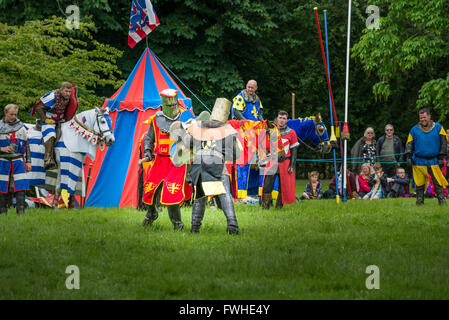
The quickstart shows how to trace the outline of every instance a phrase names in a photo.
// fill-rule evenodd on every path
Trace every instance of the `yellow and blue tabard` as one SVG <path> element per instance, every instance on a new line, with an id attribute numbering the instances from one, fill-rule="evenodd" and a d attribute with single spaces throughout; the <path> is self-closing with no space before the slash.
<path id="1" fill-rule="evenodd" d="M 231 111 L 232 115 L 231 116 L 234 120 L 234 110 L 239 110 L 242 114 L 245 119 L 248 120 L 259 121 L 258 117 L 263 114 L 263 107 L 259 98 L 256 94 L 252 102 L 245 90 L 243 90 L 235 97 L 234 97 L 232 106 Z"/>
<path id="2" fill-rule="evenodd" d="M 440 185 L 444 187 L 448 185 L 448 184 L 438 164 L 438 158 L 441 146 L 440 136 L 444 136 L 448 139 L 446 132 L 441 124 L 435 122 L 433 129 L 428 132 L 424 132 L 420 129 L 419 125 L 415 125 L 410 131 L 406 145 L 413 142 L 413 153 L 412 157 L 413 161 L 413 177 L 416 185 L 419 186 L 428 184 L 428 173 L 427 168 L 430 167 L 433 172 L 435 177 Z"/>

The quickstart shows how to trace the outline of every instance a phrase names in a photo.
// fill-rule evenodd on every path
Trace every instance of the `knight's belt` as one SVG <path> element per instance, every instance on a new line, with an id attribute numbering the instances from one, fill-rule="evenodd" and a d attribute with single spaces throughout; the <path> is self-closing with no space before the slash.
<path id="1" fill-rule="evenodd" d="M 421 156 L 417 155 L 415 156 L 423 159 L 430 160 L 434 159 L 438 157 L 438 154 L 433 156 L 429 156 L 425 157 L 427 156 Z"/>
<path id="2" fill-rule="evenodd" d="M 195 153 L 195 158 L 198 156 L 212 156 L 220 158 L 222 160 L 224 160 L 224 155 L 219 152 L 215 150 L 211 149 L 202 149 Z"/>
<path id="3" fill-rule="evenodd" d="M 23 158 L 23 155 L 21 154 L 14 154 L 10 157 L 4 155 L 0 155 L 0 158 L 6 160 L 11 161 Z"/>

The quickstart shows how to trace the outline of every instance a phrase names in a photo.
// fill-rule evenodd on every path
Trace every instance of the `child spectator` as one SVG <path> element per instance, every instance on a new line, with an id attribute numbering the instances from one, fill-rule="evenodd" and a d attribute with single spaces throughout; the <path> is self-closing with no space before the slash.
<path id="1" fill-rule="evenodd" d="M 346 197 L 349 199 L 358 199 L 358 195 L 356 189 L 356 178 L 354 173 L 347 169 L 346 172 L 346 183 L 347 181 L 346 190 Z M 329 184 L 329 189 L 324 192 L 323 198 L 328 199 L 332 199 L 336 198 L 337 193 L 336 186 L 336 178 L 334 175 Z M 343 182 L 342 167 L 340 164 L 340 170 L 337 174 L 338 189 L 338 193 L 340 197 L 343 195 Z"/>
<path id="2" fill-rule="evenodd" d="M 388 194 L 389 188 L 387 181 L 387 177 L 384 173 L 382 167 L 380 163 L 375 163 L 374 168 L 375 173 L 370 177 L 369 182 L 371 189 L 363 198 L 365 200 L 370 200 L 379 199 Z"/>
<path id="3" fill-rule="evenodd" d="M 369 185 L 369 180 L 370 176 L 374 173 L 369 163 L 363 163 L 361 167 L 361 171 L 357 178 L 358 180 L 359 188 L 357 192 L 360 198 L 362 198 L 369 192 L 370 192 L 371 188 Z"/>
<path id="4" fill-rule="evenodd" d="M 400 167 L 399 166 L 396 170 L 396 176 L 392 178 L 387 178 L 387 182 L 389 183 L 391 187 L 390 191 L 386 197 L 390 198 L 404 197 L 409 194 L 409 188 L 410 180 L 406 174 L 404 168 Z"/>
<path id="5" fill-rule="evenodd" d="M 313 171 L 309 173 L 309 183 L 307 183 L 306 188 L 300 199 L 300 200 L 309 199 L 321 199 L 323 195 L 321 184 L 319 180 L 319 172 L 315 171 Z"/>

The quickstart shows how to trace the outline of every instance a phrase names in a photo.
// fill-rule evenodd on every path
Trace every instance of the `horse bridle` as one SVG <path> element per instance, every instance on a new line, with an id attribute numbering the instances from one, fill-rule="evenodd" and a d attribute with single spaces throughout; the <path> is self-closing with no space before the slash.
<path id="1" fill-rule="evenodd" d="M 319 123 L 315 124 L 314 122 L 314 128 L 315 132 L 318 137 L 320 141 L 319 147 L 313 147 L 309 146 L 306 142 L 299 137 L 297 137 L 300 143 L 304 144 L 305 146 L 311 150 L 317 152 L 315 151 L 319 151 L 322 149 L 324 141 L 319 133 L 317 129 L 317 125 L 319 125 Z"/>
<path id="2" fill-rule="evenodd" d="M 104 110 L 97 111 L 96 109 L 97 116 L 96 114 L 96 121 L 98 128 L 100 132 L 98 133 L 96 133 L 99 137 L 101 140 L 105 140 L 103 138 L 105 133 L 113 131 L 111 130 L 113 129 L 108 129 L 103 131 L 100 126 L 100 120 L 99 120 L 102 116 L 104 119 Z"/>
<path id="3" fill-rule="evenodd" d="M 105 130 L 101 130 L 100 124 L 99 122 L 101 117 L 104 117 L 104 112 L 100 111 L 101 112 L 96 111 L 96 121 L 98 128 L 100 132 L 99 133 L 94 130 L 87 127 L 81 122 L 78 120 L 76 116 L 74 118 L 75 122 L 84 129 L 89 132 L 98 137 L 98 142 L 103 141 L 104 139 L 104 134 L 112 131 L 111 129 Z"/>

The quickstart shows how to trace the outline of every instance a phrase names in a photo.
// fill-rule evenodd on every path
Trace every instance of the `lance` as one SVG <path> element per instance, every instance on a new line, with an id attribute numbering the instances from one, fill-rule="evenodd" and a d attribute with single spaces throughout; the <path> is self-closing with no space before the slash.
<path id="1" fill-rule="evenodd" d="M 83 199 L 82 207 L 84 208 L 85 203 L 87 195 L 89 182 L 90 180 L 92 167 L 92 163 L 90 163 L 89 166 L 88 174 L 85 188 L 85 197 Z"/>
<path id="2" fill-rule="evenodd" d="M 343 201 L 346 202 L 346 191 L 347 181 L 346 176 L 347 168 L 347 143 L 350 137 L 349 134 L 349 130 L 347 122 L 348 112 L 348 104 L 349 70 L 350 48 L 350 43 L 351 21 L 351 11 L 352 1 L 350 0 L 348 2 L 348 17 L 347 40 L 347 46 L 346 69 L 346 73 L 345 96 L 345 109 L 344 124 L 342 132 L 342 138 L 344 141 L 343 166 Z"/>
<path id="3" fill-rule="evenodd" d="M 325 56 L 324 47 L 323 45 L 321 32 L 318 15 L 317 8 L 316 6 L 314 9 L 318 32 L 320 45 L 322 54 L 323 62 L 325 70 L 326 77 L 327 83 L 332 105 L 334 120 L 336 125 L 337 137 L 339 134 L 338 121 L 337 121 L 334 102 L 330 80 L 328 72 L 328 68 Z"/>
<path id="4" fill-rule="evenodd" d="M 325 37 L 326 51 L 327 71 L 329 79 L 329 84 L 331 84 L 330 73 L 329 52 L 328 43 L 327 20 L 327 10 L 324 10 L 324 15 Z M 337 142 L 337 141 L 334 130 L 334 123 L 331 93 L 329 89 L 329 104 L 331 119 L 331 134 L 330 141 L 335 143 L 336 146 Z M 335 178 L 336 194 L 336 202 L 340 204 L 340 197 L 338 191 L 337 165 L 336 160 L 336 151 L 334 146 L 332 150 L 333 152 L 334 174 Z M 335 114 L 335 119 L 337 119 L 336 115 Z M 337 123 L 337 129 L 338 127 L 338 121 Z"/>

